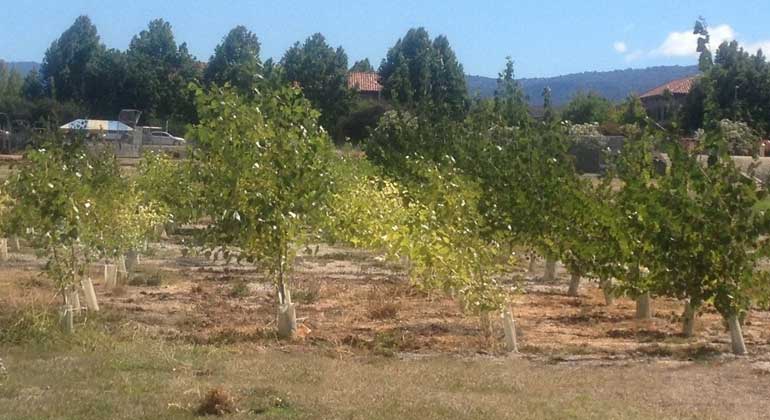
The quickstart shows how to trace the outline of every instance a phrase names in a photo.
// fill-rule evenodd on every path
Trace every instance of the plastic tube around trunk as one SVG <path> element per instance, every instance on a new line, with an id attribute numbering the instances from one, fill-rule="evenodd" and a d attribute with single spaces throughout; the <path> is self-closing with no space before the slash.
<path id="1" fill-rule="evenodd" d="M 507 307 L 503 312 L 503 322 L 505 335 L 506 345 L 506 349 L 510 352 L 518 353 L 518 350 L 515 325 L 512 315 L 510 307 Z"/>
<path id="2" fill-rule="evenodd" d="M 743 355 L 747 354 L 747 350 L 743 336 L 742 329 L 737 315 L 732 315 L 727 318 L 731 339 L 731 348 L 733 353 L 737 355 Z"/>
<path id="3" fill-rule="evenodd" d="M 72 307 L 69 305 L 64 305 L 60 307 L 60 326 L 63 333 L 67 334 L 71 334 L 74 330 L 74 319 Z"/>
<path id="4" fill-rule="evenodd" d="M 81 284 L 84 294 L 87 306 L 90 311 L 99 312 L 99 306 L 91 278 L 86 277 L 81 280 Z"/>
<path id="5" fill-rule="evenodd" d="M 278 337 L 282 339 L 292 339 L 297 328 L 296 319 L 296 309 L 294 304 L 290 303 L 280 304 L 278 308 L 277 321 Z"/>
<path id="6" fill-rule="evenodd" d="M 636 301 L 636 316 L 635 314 L 637 320 L 648 320 L 652 319 L 652 310 L 651 297 L 649 292 L 637 296 Z"/>
<path id="7" fill-rule="evenodd" d="M 114 289 L 117 285 L 117 266 L 113 264 L 104 264 L 104 275 L 105 287 L 109 289 Z"/>
<path id="8" fill-rule="evenodd" d="M 66 294 L 66 298 L 67 304 L 71 306 L 71 312 L 79 312 L 81 308 L 80 300 L 78 291 L 76 286 L 73 286 L 67 290 Z"/>

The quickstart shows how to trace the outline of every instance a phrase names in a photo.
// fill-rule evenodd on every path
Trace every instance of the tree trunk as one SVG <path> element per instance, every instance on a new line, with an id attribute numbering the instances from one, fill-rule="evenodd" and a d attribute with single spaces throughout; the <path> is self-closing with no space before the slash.
<path id="1" fill-rule="evenodd" d="M 579 296 L 579 287 L 581 278 L 579 274 L 577 274 L 573 273 L 570 280 L 568 292 L 568 296 L 572 297 L 576 297 Z"/>
<path id="2" fill-rule="evenodd" d="M 652 312 L 651 297 L 649 292 L 637 296 L 636 301 L 636 320 L 648 320 L 652 319 Z"/>
<path id="3" fill-rule="evenodd" d="M 63 333 L 68 334 L 73 333 L 74 329 L 74 319 L 72 307 L 69 305 L 64 305 L 60 307 L 60 325 Z"/>
<path id="4" fill-rule="evenodd" d="M 492 336 L 492 324 L 489 315 L 489 311 L 482 311 L 480 314 L 480 326 L 482 334 L 484 337 L 488 338 Z"/>
<path id="5" fill-rule="evenodd" d="M 600 281 L 600 286 L 603 292 L 604 297 L 606 306 L 611 306 L 614 302 L 614 294 L 612 288 L 612 279 L 604 279 Z"/>
<path id="6" fill-rule="evenodd" d="M 556 269 L 556 260 L 551 257 L 547 257 L 545 266 L 545 270 L 544 274 L 543 281 L 547 282 L 551 282 L 555 281 Z"/>
<path id="7" fill-rule="evenodd" d="M 0 239 L 0 261 L 7 261 L 9 256 L 8 253 L 8 242 L 7 238 L 4 238 Z"/>
<path id="8" fill-rule="evenodd" d="M 742 330 L 738 316 L 735 314 L 729 316 L 727 320 L 729 327 L 731 339 L 731 348 L 733 353 L 737 355 L 743 355 L 747 354 L 747 349 L 744 340 Z"/>
<path id="9" fill-rule="evenodd" d="M 81 280 L 81 284 L 84 294 L 87 306 L 90 311 L 97 312 L 99 311 L 99 307 L 92 281 L 89 277 L 86 277 Z"/>
<path id="10" fill-rule="evenodd" d="M 536 258 L 534 254 L 529 257 L 529 262 L 528 271 L 529 273 L 533 273 L 535 272 Z"/>
<path id="11" fill-rule="evenodd" d="M 686 337 L 693 337 L 694 333 L 695 318 L 696 308 L 690 301 L 686 301 L 684 307 L 682 318 L 682 335 Z"/>
<path id="12" fill-rule="evenodd" d="M 21 250 L 20 241 L 18 235 L 13 235 L 11 239 L 12 250 L 15 252 L 20 252 Z"/>
<path id="13" fill-rule="evenodd" d="M 507 351 L 515 353 L 518 353 L 517 339 L 516 334 L 515 324 L 512 315 L 510 307 L 507 307 L 503 312 L 503 321 Z"/>
<path id="14" fill-rule="evenodd" d="M 109 289 L 114 289 L 117 285 L 117 266 L 113 264 L 104 264 L 104 275 L 105 287 Z"/>

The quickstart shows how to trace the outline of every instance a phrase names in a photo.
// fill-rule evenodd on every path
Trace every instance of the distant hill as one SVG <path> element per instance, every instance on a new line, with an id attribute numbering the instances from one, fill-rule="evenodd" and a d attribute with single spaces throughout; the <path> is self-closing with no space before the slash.
<path id="1" fill-rule="evenodd" d="M 586 72 L 547 78 L 532 78 L 519 80 L 531 104 L 537 106 L 542 104 L 542 92 L 545 87 L 550 87 L 552 91 L 552 97 L 555 107 L 567 104 L 576 93 L 593 91 L 615 102 L 621 101 L 630 93 L 643 93 L 672 80 L 687 77 L 698 73 L 697 66 L 659 66 L 642 69 L 630 69 L 600 72 Z M 466 76 L 467 85 L 471 96 L 479 95 L 483 98 L 492 97 L 496 88 L 497 79 L 480 76 Z"/>
<path id="2" fill-rule="evenodd" d="M 18 71 L 23 77 L 25 76 L 34 69 L 36 70 L 40 68 L 40 64 L 36 62 L 6 62 L 0 59 L 0 62 L 2 62 L 9 66 L 10 69 Z"/>

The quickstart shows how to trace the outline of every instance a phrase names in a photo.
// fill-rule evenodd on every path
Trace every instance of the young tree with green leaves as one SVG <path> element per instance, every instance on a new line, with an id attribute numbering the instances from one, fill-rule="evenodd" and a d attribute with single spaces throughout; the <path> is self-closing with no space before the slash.
<path id="1" fill-rule="evenodd" d="M 81 139 L 51 137 L 41 148 L 28 150 L 25 156 L 26 163 L 4 183 L 3 190 L 10 204 L 3 218 L 3 231 L 23 236 L 47 259 L 45 271 L 54 282 L 66 305 L 72 305 L 70 298 L 76 296 L 89 264 L 99 257 L 113 256 L 141 241 L 151 226 L 164 217 L 154 210 L 152 203 L 140 203 L 133 189 L 126 189 L 126 180 L 122 178 L 117 160 L 109 150 L 89 150 Z"/>
<path id="2" fill-rule="evenodd" d="M 240 96 L 233 88 L 226 86 L 208 92 L 198 91 L 197 100 L 200 123 L 192 128 L 191 135 L 198 140 L 198 147 L 191 152 L 192 178 L 201 194 L 200 209 L 202 215 L 210 217 L 212 221 L 202 238 L 209 247 L 218 248 L 226 254 L 262 264 L 275 281 L 278 299 L 278 332 L 281 337 L 291 337 L 296 327 L 295 308 L 288 293 L 296 247 L 308 237 L 332 188 L 328 165 L 332 151 L 330 139 L 318 122 L 318 114 L 303 97 L 299 89 L 286 87 L 249 98 Z"/>
<path id="3" fill-rule="evenodd" d="M 730 157 L 724 133 L 711 132 L 704 141 L 709 157 L 707 165 L 695 154 L 691 154 L 676 142 L 668 143 L 667 150 L 671 160 L 671 168 L 668 174 L 660 179 L 658 191 L 661 213 L 654 216 L 657 234 L 654 238 L 655 255 L 651 261 L 654 284 L 663 293 L 686 300 L 683 331 L 687 335 L 692 335 L 695 315 L 703 303 L 711 301 L 729 326 L 733 352 L 737 354 L 747 353 L 739 321 L 749 309 L 753 298 L 751 291 L 760 283 L 767 283 L 768 277 L 759 271 L 759 261 L 768 254 L 767 234 L 770 230 L 770 214 L 754 211 L 757 205 L 766 195 L 766 191 L 760 189 L 753 177 L 740 171 Z"/>

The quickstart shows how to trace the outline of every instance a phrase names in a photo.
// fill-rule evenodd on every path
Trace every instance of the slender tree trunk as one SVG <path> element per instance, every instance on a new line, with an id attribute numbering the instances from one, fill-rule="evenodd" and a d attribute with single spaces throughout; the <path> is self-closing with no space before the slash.
<path id="1" fill-rule="evenodd" d="M 503 312 L 503 320 L 505 336 L 506 343 L 506 347 L 507 351 L 511 352 L 518 353 L 518 349 L 516 333 L 515 325 L 510 307 L 506 307 L 506 308 Z"/>
<path id="2" fill-rule="evenodd" d="M 737 355 L 743 355 L 747 354 L 747 349 L 744 340 L 742 330 L 739 319 L 736 313 L 729 316 L 727 320 L 728 322 L 731 339 L 731 348 L 733 353 Z"/>
<path id="3" fill-rule="evenodd" d="M 612 288 L 612 279 L 602 279 L 600 282 L 600 286 L 603 292 L 604 297 L 606 306 L 611 306 L 614 302 L 614 294 Z"/>
<path id="4" fill-rule="evenodd" d="M 652 310 L 651 297 L 649 292 L 637 296 L 636 301 L 636 320 L 647 320 L 652 319 Z"/>
<path id="5" fill-rule="evenodd" d="M 556 273 L 556 260 L 552 257 L 548 256 L 546 260 L 544 276 L 543 281 L 547 282 L 551 282 L 555 281 Z"/>
<path id="6" fill-rule="evenodd" d="M 695 317 L 696 312 L 697 308 L 691 300 L 685 301 L 684 309 L 682 317 L 682 332 L 683 336 L 687 337 L 691 337 L 694 335 Z"/>
<path id="7" fill-rule="evenodd" d="M 529 256 L 529 261 L 528 272 L 530 273 L 534 273 L 535 271 L 536 260 L 536 256 L 533 254 Z"/>
<path id="8" fill-rule="evenodd" d="M 484 337 L 488 338 L 492 336 L 492 325 L 488 311 L 483 311 L 479 314 L 480 318 L 480 326 L 482 334 Z"/>
<path id="9" fill-rule="evenodd" d="M 12 251 L 16 252 L 20 252 L 21 250 L 20 241 L 18 235 L 13 235 L 11 238 Z"/>
<path id="10" fill-rule="evenodd" d="M 568 294 L 568 296 L 572 297 L 576 297 L 579 296 L 579 289 L 581 277 L 579 274 L 573 273 L 572 272 L 569 285 Z"/>

